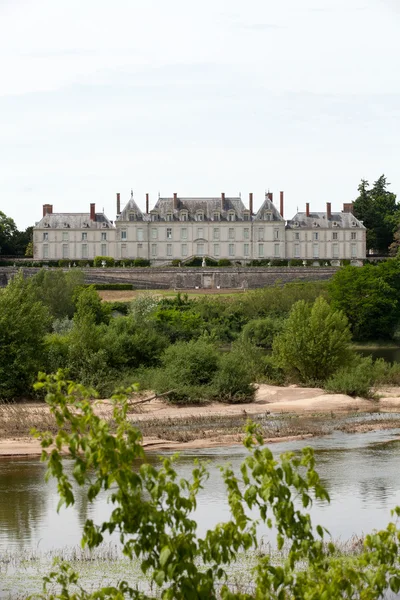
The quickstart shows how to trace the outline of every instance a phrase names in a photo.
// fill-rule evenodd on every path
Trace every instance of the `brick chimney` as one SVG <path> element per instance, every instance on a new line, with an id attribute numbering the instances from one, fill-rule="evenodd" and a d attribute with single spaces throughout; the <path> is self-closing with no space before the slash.
<path id="1" fill-rule="evenodd" d="M 94 221 L 96 220 L 95 207 L 95 203 L 91 203 L 90 206 L 90 220 Z"/>
<path id="2" fill-rule="evenodd" d="M 44 217 L 48 214 L 52 214 L 53 212 L 53 205 L 48 204 L 44 204 L 43 207 L 43 217 Z"/>
<path id="3" fill-rule="evenodd" d="M 273 194 L 272 192 L 268 192 L 267 194 L 267 198 L 272 202 L 273 202 Z"/>
<path id="4" fill-rule="evenodd" d="M 121 212 L 120 201 L 120 193 L 117 193 L 116 196 L 116 203 L 117 208 L 116 210 L 118 216 Z"/>
<path id="5" fill-rule="evenodd" d="M 174 193 L 173 196 L 173 209 L 176 210 L 178 209 L 178 200 L 177 193 Z"/>
<path id="6" fill-rule="evenodd" d="M 327 201 L 326 206 L 327 219 L 330 220 L 332 216 L 331 207 L 331 203 Z"/>
<path id="7" fill-rule="evenodd" d="M 150 194 L 146 193 L 146 214 L 150 213 L 149 212 L 149 195 Z"/>
<path id="8" fill-rule="evenodd" d="M 221 193 L 221 212 L 224 211 L 225 199 L 225 193 Z"/>
<path id="9" fill-rule="evenodd" d="M 280 214 L 283 218 L 284 214 L 284 193 L 282 190 L 280 193 Z"/>
<path id="10" fill-rule="evenodd" d="M 344 203 L 343 206 L 343 212 L 348 213 L 354 214 L 353 213 L 353 203 Z"/>
<path id="11" fill-rule="evenodd" d="M 310 204 L 308 203 L 306 203 L 306 217 L 309 217 L 310 215 Z"/>
<path id="12" fill-rule="evenodd" d="M 253 193 L 249 193 L 249 206 L 250 216 L 253 215 Z"/>

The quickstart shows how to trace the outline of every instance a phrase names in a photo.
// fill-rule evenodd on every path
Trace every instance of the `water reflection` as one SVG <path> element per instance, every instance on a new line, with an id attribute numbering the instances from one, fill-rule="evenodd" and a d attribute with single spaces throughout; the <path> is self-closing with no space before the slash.
<path id="1" fill-rule="evenodd" d="M 335 538 L 347 539 L 354 533 L 361 534 L 376 528 L 384 527 L 390 519 L 390 509 L 400 503 L 400 443 L 397 439 L 400 432 L 391 430 L 349 435 L 338 432 L 323 438 L 272 445 L 272 450 L 277 454 L 289 450 L 297 450 L 308 444 L 315 448 L 318 470 L 331 496 L 331 505 L 316 501 L 312 509 L 313 521 L 327 527 Z M 0 551 L 5 548 L 11 549 L 29 545 L 33 547 L 39 544 L 41 549 L 59 548 L 65 545 L 73 545 L 79 542 L 83 524 L 88 517 L 99 523 L 109 515 L 112 506 L 107 502 L 108 494 L 103 493 L 94 504 L 88 502 L 83 490 L 76 490 L 76 504 L 70 509 L 63 508 L 58 516 L 56 510 L 58 499 L 55 481 L 44 482 L 45 465 L 36 460 L 21 460 L 11 459 L 0 461 Z M 183 453 L 176 464 L 180 477 L 190 477 L 194 457 L 209 461 L 210 476 L 199 496 L 196 516 L 200 534 L 217 523 L 230 518 L 224 486 L 218 466 L 230 462 L 237 473 L 246 452 L 241 446 L 231 448 L 209 449 Z M 66 461 L 66 469 L 71 471 L 72 463 Z M 157 456 L 149 455 L 149 460 L 157 462 Z"/>

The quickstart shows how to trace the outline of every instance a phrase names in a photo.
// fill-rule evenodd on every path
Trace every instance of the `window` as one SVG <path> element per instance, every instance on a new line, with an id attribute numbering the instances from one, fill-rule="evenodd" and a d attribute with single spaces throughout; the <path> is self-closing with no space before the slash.
<path id="1" fill-rule="evenodd" d="M 294 256 L 295 258 L 299 258 L 300 256 L 300 246 L 299 244 L 295 244 L 294 249 Z"/>
<path id="2" fill-rule="evenodd" d="M 198 243 L 197 246 L 197 253 L 199 256 L 203 256 L 204 254 L 204 243 Z"/>
<path id="3" fill-rule="evenodd" d="M 202 212 L 199 212 L 197 215 L 197 221 L 202 221 L 204 220 L 204 216 Z"/>
<path id="4" fill-rule="evenodd" d="M 121 258 L 126 258 L 127 256 L 127 246 L 126 244 L 122 244 L 121 247 Z"/>
<path id="5" fill-rule="evenodd" d="M 218 212 L 214 212 L 213 215 L 213 220 L 215 221 L 219 221 L 220 219 L 220 213 Z"/>
<path id="6" fill-rule="evenodd" d="M 279 238 L 279 230 L 277 229 L 275 230 L 274 231 L 274 239 L 278 240 Z"/>
<path id="7" fill-rule="evenodd" d="M 151 217 L 151 219 L 153 222 L 158 220 L 158 214 L 152 214 Z"/>
<path id="8" fill-rule="evenodd" d="M 235 214 L 234 212 L 230 212 L 228 215 L 228 221 L 235 221 Z"/>
<path id="9" fill-rule="evenodd" d="M 243 212 L 243 217 L 244 221 L 249 221 L 249 214 L 250 213 L 246 212 L 244 214 Z"/>
<path id="10" fill-rule="evenodd" d="M 101 232 L 101 240 L 104 241 L 107 239 L 107 233 L 105 232 Z"/>
<path id="11" fill-rule="evenodd" d="M 185 257 L 186 255 L 187 257 L 187 244 L 182 244 L 181 247 L 181 255 Z"/>
<path id="12" fill-rule="evenodd" d="M 337 232 L 333 232 L 332 235 L 332 239 L 334 240 L 338 240 L 338 234 Z"/>
<path id="13" fill-rule="evenodd" d="M 166 233 L 167 240 L 168 239 L 172 239 L 172 228 L 167 228 Z"/>
<path id="14" fill-rule="evenodd" d="M 313 244 L 313 258 L 319 258 L 319 245 L 317 244 Z"/>
<path id="15" fill-rule="evenodd" d="M 336 243 L 332 245 L 333 253 L 333 258 L 338 259 L 339 257 L 339 251 L 338 244 Z"/>
<path id="16" fill-rule="evenodd" d="M 299 240 L 300 238 L 300 234 L 299 232 L 295 232 L 295 240 Z"/>
<path id="17" fill-rule="evenodd" d="M 260 257 L 264 257 L 264 244 L 260 243 L 259 245 L 258 243 L 258 256 Z"/>
<path id="18" fill-rule="evenodd" d="M 182 240 L 186 240 L 187 238 L 187 228 L 182 228 L 181 231 L 181 238 Z"/>
<path id="19" fill-rule="evenodd" d="M 203 228 L 197 228 L 197 238 L 203 238 Z"/>
<path id="20" fill-rule="evenodd" d="M 62 250 L 62 258 L 64 259 L 68 258 L 68 245 L 64 244 L 63 243 Z"/>
<path id="21" fill-rule="evenodd" d="M 249 245 L 250 244 L 246 243 L 244 245 L 244 255 L 245 257 L 249 256 Z"/>
<path id="22" fill-rule="evenodd" d="M 260 228 L 258 228 L 258 241 L 263 241 L 264 239 L 264 228 L 262 227 Z"/>
<path id="23" fill-rule="evenodd" d="M 143 230 L 142 228 L 138 228 L 137 231 L 137 241 L 143 241 Z"/>
<path id="24" fill-rule="evenodd" d="M 81 249 L 82 255 L 82 259 L 84 259 L 88 258 L 88 248 L 87 244 L 82 244 Z"/>
<path id="25" fill-rule="evenodd" d="M 68 241 L 69 237 L 69 236 L 68 232 L 63 232 L 62 235 L 62 241 Z"/>
<path id="26" fill-rule="evenodd" d="M 152 228 L 151 231 L 151 238 L 153 239 L 157 239 L 158 235 L 157 230 L 158 232 L 157 228 Z"/>
<path id="27" fill-rule="evenodd" d="M 213 239 L 215 240 L 219 240 L 220 238 L 220 232 L 219 228 L 214 228 L 213 231 Z"/>
<path id="28" fill-rule="evenodd" d="M 229 256 L 231 257 L 235 256 L 235 245 L 233 244 L 229 244 Z"/>
<path id="29" fill-rule="evenodd" d="M 129 221 L 135 221 L 136 219 L 136 214 L 135 212 L 131 212 L 130 214 L 129 212 Z"/>
<path id="30" fill-rule="evenodd" d="M 266 212 L 265 214 L 264 212 L 264 220 L 269 221 L 273 220 L 272 219 L 272 214 L 270 212 Z"/>
<path id="31" fill-rule="evenodd" d="M 48 241 L 48 232 L 44 232 L 43 235 L 43 241 Z"/>
<path id="32" fill-rule="evenodd" d="M 280 244 L 274 244 L 274 255 L 276 258 L 280 257 Z"/>
<path id="33" fill-rule="evenodd" d="M 172 244 L 168 243 L 167 246 L 167 256 L 170 257 L 172 256 Z"/>
<path id="34" fill-rule="evenodd" d="M 87 239 L 87 232 L 82 232 L 82 241 L 86 241 Z"/>
<path id="35" fill-rule="evenodd" d="M 172 221 L 172 215 L 171 213 L 167 213 L 166 217 L 166 221 Z"/>
<path id="36" fill-rule="evenodd" d="M 228 237 L 228 239 L 233 240 L 231 239 L 235 239 L 235 235 L 234 228 L 229 228 Z"/>
<path id="37" fill-rule="evenodd" d="M 357 248 L 356 244 L 352 244 L 351 247 L 351 258 L 357 258 Z"/>
<path id="38" fill-rule="evenodd" d="M 357 238 L 357 232 L 351 232 L 351 240 L 356 240 Z"/>
<path id="39" fill-rule="evenodd" d="M 126 240 L 127 238 L 127 232 L 126 230 L 122 230 L 121 233 L 121 240 Z"/>
<path id="40" fill-rule="evenodd" d="M 49 257 L 48 245 L 46 244 L 44 245 L 43 246 L 43 258 L 46 259 Z"/>
<path id="41" fill-rule="evenodd" d="M 312 236 L 313 238 L 313 240 L 317 241 L 319 238 L 319 232 L 313 232 Z"/>
<path id="42" fill-rule="evenodd" d="M 220 254 L 220 248 L 219 244 L 214 244 L 214 256 L 219 256 Z"/>
<path id="43" fill-rule="evenodd" d="M 107 245 L 105 244 L 101 244 L 101 255 L 103 256 L 107 256 Z"/>
<path id="44" fill-rule="evenodd" d="M 153 257 L 157 255 L 157 244 L 151 244 L 151 254 Z"/>
<path id="45" fill-rule="evenodd" d="M 182 214 L 181 212 L 180 219 L 182 221 L 186 221 L 188 220 L 188 216 L 187 212 L 183 212 Z"/>
<path id="46" fill-rule="evenodd" d="M 249 239 L 249 228 L 244 228 L 243 233 L 244 240 L 245 239 Z"/>

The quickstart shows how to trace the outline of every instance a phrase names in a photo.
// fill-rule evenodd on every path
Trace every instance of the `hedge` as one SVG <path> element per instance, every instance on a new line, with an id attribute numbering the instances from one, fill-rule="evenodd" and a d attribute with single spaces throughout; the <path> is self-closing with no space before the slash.
<path id="1" fill-rule="evenodd" d="M 132 290 L 134 289 L 133 284 L 127 283 L 95 283 L 97 284 L 93 284 L 96 290 Z"/>

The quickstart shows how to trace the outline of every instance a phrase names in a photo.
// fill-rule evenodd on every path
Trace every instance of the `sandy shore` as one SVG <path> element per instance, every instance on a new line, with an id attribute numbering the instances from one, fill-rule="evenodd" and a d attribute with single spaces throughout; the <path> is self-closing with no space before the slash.
<path id="1" fill-rule="evenodd" d="M 133 407 L 128 417 L 143 430 L 144 446 L 150 450 L 168 450 L 222 446 L 241 443 L 243 422 L 248 418 L 256 418 L 264 423 L 278 415 L 288 416 L 293 415 L 301 416 L 307 424 L 297 432 L 289 430 L 289 436 L 282 429 L 271 435 L 266 434 L 265 442 L 270 443 L 308 437 L 319 434 L 313 425 L 313 420 L 332 417 L 350 412 L 400 412 L 400 388 L 386 388 L 377 391 L 380 400 L 368 400 L 337 394 L 328 394 L 318 388 L 283 387 L 264 385 L 259 385 L 254 403 L 248 404 L 225 405 L 218 403 L 199 406 L 173 406 L 159 399 L 155 399 L 138 407 Z M 45 429 L 50 417 L 47 405 L 34 403 L 32 404 L 14 405 L 12 409 L 6 408 L 0 412 L 0 457 L 13 456 L 37 456 L 41 454 L 40 442 L 29 437 L 29 431 L 32 426 Z M 184 423 L 187 430 L 193 428 L 191 439 L 170 438 L 162 433 L 172 427 L 179 428 L 179 423 Z M 111 414 L 111 403 L 106 400 L 96 402 L 96 411 L 107 419 Z M 385 427 L 385 423 L 370 424 L 368 429 Z M 400 426 L 400 419 L 386 426 Z"/>

